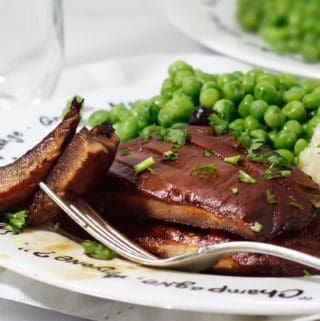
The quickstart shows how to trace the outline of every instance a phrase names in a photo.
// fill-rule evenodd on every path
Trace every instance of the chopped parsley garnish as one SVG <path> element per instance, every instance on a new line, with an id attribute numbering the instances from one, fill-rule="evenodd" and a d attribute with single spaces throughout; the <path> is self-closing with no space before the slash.
<path id="1" fill-rule="evenodd" d="M 316 200 L 311 200 L 311 202 L 316 209 L 319 209 L 320 207 L 320 201 Z"/>
<path id="2" fill-rule="evenodd" d="M 239 191 L 237 187 L 232 187 L 231 190 L 232 193 L 236 195 L 237 193 L 238 195 Z"/>
<path id="3" fill-rule="evenodd" d="M 171 128 L 166 130 L 158 132 L 157 135 L 157 139 L 166 141 L 170 143 L 176 147 L 179 147 L 185 144 L 188 132 L 186 128 L 177 129 L 175 128 Z"/>
<path id="4" fill-rule="evenodd" d="M 95 241 L 86 240 L 81 244 L 84 249 L 85 254 L 86 254 L 97 259 L 106 260 L 112 259 L 115 255 L 115 252 L 107 247 L 100 243 L 94 242 Z"/>
<path id="5" fill-rule="evenodd" d="M 27 223 L 28 211 L 26 210 L 22 210 L 17 212 L 12 213 L 10 212 L 6 214 L 8 221 L 9 226 L 11 227 L 12 231 L 14 234 L 18 234 L 26 227 Z"/>
<path id="6" fill-rule="evenodd" d="M 251 230 L 258 233 L 262 231 L 263 227 L 263 225 L 261 223 L 257 222 L 256 221 L 252 227 L 251 225 Z"/>
<path id="7" fill-rule="evenodd" d="M 305 277 L 312 276 L 312 275 L 309 271 L 305 269 L 306 270 L 303 270 L 304 275 Z"/>
<path id="8" fill-rule="evenodd" d="M 252 177 L 244 171 L 243 170 L 239 170 L 239 174 L 238 176 L 240 181 L 241 181 L 248 184 L 254 184 L 256 183 L 256 179 Z"/>
<path id="9" fill-rule="evenodd" d="M 126 149 L 122 149 L 120 152 L 121 157 L 122 156 L 125 156 L 130 154 L 130 151 Z"/>
<path id="10" fill-rule="evenodd" d="M 277 201 L 274 194 L 273 195 L 272 191 L 268 190 L 266 192 L 266 199 L 268 204 L 277 204 Z"/>
<path id="11" fill-rule="evenodd" d="M 208 157 L 212 156 L 212 151 L 207 149 L 206 149 L 204 150 L 203 151 L 203 156 Z"/>
<path id="12" fill-rule="evenodd" d="M 231 133 L 237 138 L 237 143 L 236 147 L 238 147 L 240 144 L 244 146 L 245 148 L 249 153 L 249 154 L 260 148 L 263 144 L 263 143 L 260 139 L 254 138 L 253 138 L 250 136 L 248 131 L 243 131 L 235 130 Z"/>
<path id="13" fill-rule="evenodd" d="M 210 176 L 215 177 L 216 175 L 216 165 L 213 163 L 211 163 L 205 166 L 201 166 L 197 163 L 194 167 L 190 174 L 192 174 L 196 172 L 209 174 Z"/>
<path id="14" fill-rule="evenodd" d="M 287 177 L 291 175 L 291 171 L 289 170 L 281 170 L 277 168 L 274 167 L 274 165 L 270 165 L 270 167 L 264 171 L 262 175 L 265 180 L 271 180 L 271 179 Z"/>
<path id="15" fill-rule="evenodd" d="M 226 157 L 224 158 L 224 162 L 229 163 L 234 165 L 238 165 L 241 160 L 243 159 L 241 155 L 234 155 L 236 156 Z"/>
<path id="16" fill-rule="evenodd" d="M 257 155 L 254 153 L 249 153 L 247 156 L 247 160 L 253 162 L 263 163 L 267 162 L 271 163 L 274 167 L 280 168 L 282 168 L 280 167 L 289 169 L 292 168 L 292 163 L 287 160 L 279 155 L 276 155 L 272 153 L 267 153 L 259 155 Z"/>
<path id="17" fill-rule="evenodd" d="M 136 174 L 140 173 L 148 169 L 150 169 L 151 166 L 155 164 L 155 161 L 153 157 L 151 156 L 142 161 L 134 166 L 134 170 Z"/>
<path id="18" fill-rule="evenodd" d="M 165 160 L 177 160 L 179 155 L 178 156 L 178 151 L 175 149 L 171 150 L 169 150 L 163 153 L 163 155 L 162 159 Z"/>
<path id="19" fill-rule="evenodd" d="M 290 195 L 289 197 L 291 201 L 289 204 L 292 208 L 293 207 L 297 208 L 301 211 L 304 211 L 304 207 L 299 203 L 296 200 L 294 196 Z"/>
<path id="20" fill-rule="evenodd" d="M 228 127 L 228 122 L 219 117 L 217 114 L 213 113 L 208 117 L 208 118 L 210 126 L 215 130 L 218 135 L 223 134 L 227 131 Z"/>

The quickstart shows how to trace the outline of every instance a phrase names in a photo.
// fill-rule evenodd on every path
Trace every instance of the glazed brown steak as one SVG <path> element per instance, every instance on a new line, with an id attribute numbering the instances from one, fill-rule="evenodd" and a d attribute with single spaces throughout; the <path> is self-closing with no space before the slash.
<path id="1" fill-rule="evenodd" d="M 95 128 L 90 131 L 83 127 L 80 132 L 76 134 L 46 179 L 48 185 L 52 189 L 62 198 L 66 196 L 66 194 L 71 193 L 79 195 L 84 195 L 98 186 L 106 177 L 115 155 L 118 145 L 119 140 L 110 124 L 105 123 Z M 29 221 L 31 225 L 38 225 L 51 220 L 61 212 L 58 206 L 43 192 L 39 190 L 34 197 L 33 201 L 29 209 Z"/>
<path id="2" fill-rule="evenodd" d="M 80 120 L 79 111 L 82 104 L 74 100 L 71 109 L 66 115 L 61 123 L 38 144 L 21 157 L 14 162 L 0 168 L 0 213 L 11 209 L 17 207 L 25 205 L 35 192 L 38 187 L 39 182 L 46 176 L 67 145 L 74 135 Z"/>
<path id="3" fill-rule="evenodd" d="M 131 140 L 121 145 L 111 168 L 105 193 L 102 197 L 106 206 L 103 211 L 107 216 L 111 213 L 124 214 L 128 216 L 138 216 L 158 219 L 169 222 L 175 222 L 205 228 L 224 230 L 251 240 L 270 240 L 287 231 L 302 230 L 315 216 L 318 210 L 313 206 L 312 201 L 320 199 L 319 188 L 309 177 L 296 167 L 292 168 L 292 176 L 267 180 L 263 178 L 262 173 L 269 167 L 269 163 L 254 163 L 246 160 L 246 150 L 241 147 L 236 147 L 235 137 L 229 135 L 215 136 L 213 130 L 208 127 L 189 126 L 188 143 L 178 149 L 179 155 L 177 160 L 168 161 L 162 160 L 163 152 L 171 150 L 172 146 L 167 142 L 157 140 L 154 136 L 149 142 L 144 142 L 140 139 Z M 156 171 L 155 175 L 147 170 L 135 176 L 134 165 L 151 156 L 155 158 L 156 163 L 152 168 Z M 202 167 L 213 163 L 216 167 L 215 178 L 209 173 L 194 170 L 195 166 Z M 239 170 L 243 170 L 257 181 L 253 184 L 248 184 L 239 180 Z M 226 163 L 223 158 L 241 154 L 244 159 L 237 165 Z M 275 196 L 276 204 L 269 204 L 267 200 L 267 190 Z M 203 155 L 204 150 L 210 150 L 212 154 L 209 158 Z M 258 223 L 263 229 L 257 232 L 254 228 Z M 234 194 L 231 188 L 237 188 L 238 192 Z M 128 151 L 124 156 L 122 150 Z"/>
<path id="4" fill-rule="evenodd" d="M 171 224 L 157 221 L 136 221 L 134 222 L 122 222 L 118 223 L 118 227 L 137 243 L 151 252 L 161 257 L 166 258 L 198 251 L 200 247 L 221 243 L 244 240 L 237 236 L 224 232 L 216 230 L 204 230 L 175 224 Z M 212 273 L 235 275 L 258 276 L 303 276 L 306 270 L 312 274 L 320 274 L 319 270 L 311 269 L 299 264 L 272 256 L 250 253 L 239 253 L 234 255 L 221 258 L 210 270 Z M 273 244 L 279 245 L 304 252 L 316 256 L 320 257 L 320 217 L 317 217 L 311 227 L 311 225 L 301 232 L 289 233 L 272 241 Z"/>

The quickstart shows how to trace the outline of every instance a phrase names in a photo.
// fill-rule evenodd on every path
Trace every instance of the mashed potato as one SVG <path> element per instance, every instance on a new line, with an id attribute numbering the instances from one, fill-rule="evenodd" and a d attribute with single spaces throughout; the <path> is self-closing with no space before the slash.
<path id="1" fill-rule="evenodd" d="M 311 177 L 316 183 L 320 185 L 320 123 L 316 128 L 314 132 L 313 136 L 308 146 L 300 153 L 299 158 L 298 166 L 307 174 L 311 176 Z"/>

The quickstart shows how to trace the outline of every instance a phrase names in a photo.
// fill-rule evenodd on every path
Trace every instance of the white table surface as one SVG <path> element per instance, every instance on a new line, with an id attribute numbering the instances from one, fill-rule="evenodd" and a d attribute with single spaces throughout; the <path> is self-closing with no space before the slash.
<path id="1" fill-rule="evenodd" d="M 76 71 L 79 66 L 90 63 L 108 59 L 150 54 L 169 53 L 210 53 L 207 49 L 191 40 L 173 27 L 161 9 L 161 1 L 139 0 L 65 0 L 64 5 L 65 37 L 66 43 L 66 58 L 65 67 L 53 97 L 58 97 L 67 93 L 81 92 L 81 90 L 93 90 L 95 86 L 94 82 L 88 83 L 82 79 L 75 79 L 70 84 L 70 75 Z M 58 291 L 45 284 L 37 284 L 37 292 L 33 294 L 34 298 L 28 298 L 28 305 L 14 300 L 11 294 L 10 300 L 6 300 L 6 284 L 10 283 L 16 291 L 17 298 L 21 298 L 21 292 L 34 286 L 36 282 L 28 279 L 9 271 L 1 271 L 0 276 L 0 321 L 43 321 L 77 321 L 95 318 L 87 315 L 87 319 L 79 318 L 76 311 L 69 311 L 67 303 L 62 312 L 57 312 L 59 306 L 53 297 L 50 306 L 41 305 L 41 296 L 45 300 L 50 300 L 50 293 Z M 155 320 L 169 320 L 176 321 L 180 320 L 217 321 L 285 321 L 294 320 L 294 317 L 261 317 L 209 315 L 165 310 L 126 305 L 124 310 L 122 304 L 113 306 L 104 320 L 135 320 L 140 321 Z M 61 290 L 60 297 L 65 298 L 66 302 L 82 301 L 84 305 L 96 303 L 87 297 Z M 308 321 L 317 319 L 304 319 Z M 121 314 L 126 309 L 126 313 Z"/>

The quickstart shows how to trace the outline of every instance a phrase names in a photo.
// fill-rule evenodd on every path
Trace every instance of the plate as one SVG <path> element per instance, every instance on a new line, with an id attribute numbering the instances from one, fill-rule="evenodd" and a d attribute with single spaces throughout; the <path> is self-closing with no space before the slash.
<path id="1" fill-rule="evenodd" d="M 183 2 L 178 0 L 163 0 L 164 8 L 171 22 L 179 29 L 196 41 L 215 51 L 248 63 L 271 70 L 285 72 L 294 74 L 308 78 L 320 79 L 320 63 L 309 64 L 302 61 L 300 56 L 289 54 L 279 55 L 273 52 L 269 45 L 254 34 L 244 32 L 238 23 L 235 18 L 236 4 L 236 0 L 184 0 Z"/>
<path id="2" fill-rule="evenodd" d="M 7 228 L 1 228 L 0 233 L 0 265 L 25 276 L 59 287 L 88 295 L 130 303 L 158 307 L 192 311 L 233 314 L 258 315 L 284 315 L 320 313 L 320 277 L 282 278 L 252 278 L 211 275 L 152 269 L 140 266 L 118 258 L 108 261 L 94 260 L 84 255 L 81 246 L 66 236 L 46 229 L 28 229 L 18 235 L 13 235 Z M 10 110 L 2 114 L 0 130 L 0 153 L 2 165 L 11 161 L 31 147 L 56 125 L 66 100 L 62 98 L 34 107 L 21 108 L 17 118 L 17 110 Z M 143 61 L 147 70 L 153 70 L 154 79 L 135 86 L 116 87 L 82 94 L 86 99 L 86 106 L 83 116 L 84 120 L 95 107 L 108 107 L 108 103 L 127 102 L 141 98 L 147 98 L 157 94 L 169 63 L 177 57 L 156 57 L 148 59 L 141 57 L 133 60 L 116 62 L 119 68 L 125 66 L 132 76 L 136 70 L 140 70 Z M 225 72 L 237 69 L 244 71 L 249 67 L 226 58 L 212 56 L 180 56 L 193 65 L 209 72 Z"/>

